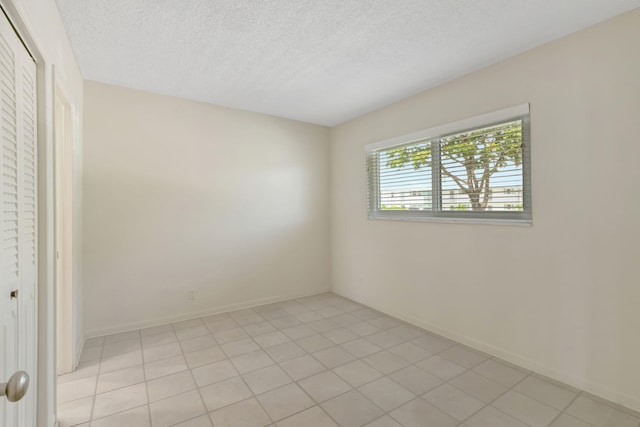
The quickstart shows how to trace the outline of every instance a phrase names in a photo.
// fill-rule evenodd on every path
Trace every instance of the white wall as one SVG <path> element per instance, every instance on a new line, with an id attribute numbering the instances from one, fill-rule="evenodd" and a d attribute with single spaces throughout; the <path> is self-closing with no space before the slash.
<path id="1" fill-rule="evenodd" d="M 334 291 L 471 345 L 628 406 L 640 410 L 640 289 L 638 275 L 640 224 L 639 218 L 640 146 L 640 9 L 616 18 L 407 99 L 332 129 L 331 175 L 332 207 L 332 283 Z M 525 102 L 531 102 L 532 144 L 533 227 L 378 221 L 367 221 L 364 148 L 366 144 Z"/>
<path id="2" fill-rule="evenodd" d="M 3 6 L 27 43 L 38 54 L 39 106 L 38 130 L 39 134 L 39 240 L 39 348 L 38 395 L 39 401 L 38 426 L 52 426 L 55 419 L 54 392 L 55 379 L 54 350 L 55 325 L 54 321 L 53 230 L 53 83 L 53 70 L 55 66 L 56 82 L 68 95 L 74 114 L 74 163 L 73 168 L 74 212 L 79 219 L 82 200 L 82 128 L 83 80 L 71 48 L 54 0 L 0 0 Z M 75 294 L 74 313 L 82 314 L 81 268 L 79 263 L 74 266 L 73 283 Z M 80 353 L 83 335 L 81 317 L 75 317 L 74 322 L 74 352 Z M 81 222 L 77 220 L 74 224 L 73 235 L 76 261 L 81 259 Z"/>
<path id="3" fill-rule="evenodd" d="M 85 323 L 88 336 L 147 326 L 204 314 L 326 291 L 330 288 L 329 261 L 329 130 L 324 127 L 91 82 L 85 82 L 84 229 Z M 195 301 L 187 300 L 189 290 L 195 291 Z"/>

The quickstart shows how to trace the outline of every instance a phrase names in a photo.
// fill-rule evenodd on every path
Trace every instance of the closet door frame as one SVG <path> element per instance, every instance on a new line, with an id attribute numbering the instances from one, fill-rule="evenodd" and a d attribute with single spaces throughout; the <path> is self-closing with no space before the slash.
<path id="1" fill-rule="evenodd" d="M 41 427 L 53 427 L 56 421 L 55 396 L 56 373 L 55 360 L 55 256 L 54 149 L 54 122 L 53 117 L 55 97 L 55 87 L 53 80 L 53 64 L 42 55 L 43 51 L 34 36 L 31 24 L 23 18 L 27 16 L 22 10 L 19 0 L 0 0 L 0 12 L 5 14 L 36 63 L 37 129 L 37 189 L 38 218 L 37 255 L 38 261 L 36 294 L 37 308 L 37 372 L 31 373 L 32 385 L 37 393 L 37 415 L 36 426 Z"/>

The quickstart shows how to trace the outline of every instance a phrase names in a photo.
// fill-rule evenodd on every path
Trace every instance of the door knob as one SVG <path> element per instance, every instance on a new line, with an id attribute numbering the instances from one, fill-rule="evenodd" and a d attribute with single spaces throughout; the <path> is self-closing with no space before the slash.
<path id="1" fill-rule="evenodd" d="M 24 397 L 27 392 L 29 385 L 29 376 L 26 372 L 22 371 L 18 371 L 12 375 L 7 383 L 0 383 L 0 396 L 6 396 L 10 402 L 14 402 L 18 401 Z"/>

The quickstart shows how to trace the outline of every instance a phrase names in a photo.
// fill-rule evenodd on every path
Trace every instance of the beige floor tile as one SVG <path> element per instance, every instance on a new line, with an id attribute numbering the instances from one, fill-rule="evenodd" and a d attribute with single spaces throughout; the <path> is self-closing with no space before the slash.
<path id="1" fill-rule="evenodd" d="M 113 342 L 108 342 L 104 344 L 102 356 L 103 358 L 120 355 L 142 350 L 140 336 L 133 339 Z"/>
<path id="2" fill-rule="evenodd" d="M 400 344 L 406 341 L 406 340 L 402 338 L 387 331 L 380 331 L 380 332 L 367 336 L 366 339 L 370 341 L 376 345 L 384 349 L 387 349 Z"/>
<path id="3" fill-rule="evenodd" d="M 90 338 L 86 340 L 83 347 L 84 349 L 104 346 L 105 339 L 104 335 L 103 337 L 96 337 Z"/>
<path id="4" fill-rule="evenodd" d="M 141 328 L 140 333 L 143 339 L 146 337 L 165 333 L 169 333 L 174 332 L 173 325 L 171 324 L 164 324 L 166 325 L 161 325 L 142 329 Z"/>
<path id="5" fill-rule="evenodd" d="M 284 369 L 291 378 L 297 381 L 326 370 L 326 369 L 323 365 L 310 355 L 306 355 L 304 356 L 286 361 L 279 364 L 282 369 Z"/>
<path id="6" fill-rule="evenodd" d="M 80 379 L 98 375 L 101 363 L 99 360 L 96 360 L 79 363 L 79 364 L 75 371 L 67 374 L 61 375 L 57 377 L 57 383 L 60 384 Z"/>
<path id="7" fill-rule="evenodd" d="M 437 355 L 435 355 L 416 364 L 416 366 L 431 374 L 432 374 L 446 381 L 450 380 L 466 371 L 466 369 L 456 364 Z"/>
<path id="8" fill-rule="evenodd" d="M 468 371 L 450 381 L 450 383 L 459 389 L 486 403 L 492 402 L 494 400 L 508 389 L 504 386 L 486 378 L 472 371 Z"/>
<path id="9" fill-rule="evenodd" d="M 251 372 L 242 376 L 254 394 L 260 394 L 282 386 L 292 382 L 290 377 L 278 366 L 274 365 Z"/>
<path id="10" fill-rule="evenodd" d="M 58 403 L 63 403 L 95 395 L 97 378 L 95 375 L 90 377 L 84 378 L 69 382 L 58 384 L 57 389 L 57 399 Z"/>
<path id="11" fill-rule="evenodd" d="M 361 338 L 342 344 L 341 347 L 346 350 L 357 358 L 361 358 L 378 352 L 382 350 L 381 348 L 369 341 L 363 338 Z"/>
<path id="12" fill-rule="evenodd" d="M 91 423 L 91 427 L 150 427 L 149 409 L 147 405 L 146 405 L 126 411 L 122 412 L 100 419 L 94 419 Z"/>
<path id="13" fill-rule="evenodd" d="M 342 344 L 360 338 L 357 334 L 345 328 L 340 328 L 332 330 L 322 333 L 323 336 L 331 341 L 335 344 Z"/>
<path id="14" fill-rule="evenodd" d="M 258 400 L 273 420 L 277 421 L 282 419 L 315 405 L 313 401 L 300 387 L 295 384 L 290 384 L 285 386 L 278 388 L 257 396 Z"/>
<path id="15" fill-rule="evenodd" d="M 365 321 L 361 321 L 361 322 L 348 325 L 345 327 L 360 336 L 365 337 L 377 333 L 381 331 L 381 329 Z"/>
<path id="16" fill-rule="evenodd" d="M 261 347 L 264 349 L 281 344 L 288 342 L 290 342 L 290 339 L 280 331 L 276 331 L 253 337 L 254 341 Z"/>
<path id="17" fill-rule="evenodd" d="M 561 414 L 549 427 L 592 427 L 591 425 L 565 414 Z"/>
<path id="18" fill-rule="evenodd" d="M 294 327 L 303 324 L 299 320 L 289 314 L 285 314 L 285 315 L 269 320 L 272 325 L 277 328 L 281 330 L 288 328 Z"/>
<path id="19" fill-rule="evenodd" d="M 196 417 L 178 424 L 176 424 L 172 427 L 211 427 L 213 426 L 210 419 L 208 415 L 201 415 L 203 416 Z"/>
<path id="20" fill-rule="evenodd" d="M 539 375 L 330 293 L 300 299 L 87 340 L 77 370 L 58 378 L 58 412 L 62 427 L 150 427 L 225 427 L 418 427 L 638 427 L 640 417 L 632 411 Z"/>
<path id="21" fill-rule="evenodd" d="M 426 334 L 426 331 L 420 328 L 410 325 L 406 324 L 402 325 L 389 329 L 388 331 L 406 340 L 411 340 L 419 337 Z"/>
<path id="22" fill-rule="evenodd" d="M 306 337 L 315 334 L 314 330 L 303 324 L 302 324 L 287 328 L 281 331 L 291 339 L 294 340 Z"/>
<path id="23" fill-rule="evenodd" d="M 269 425 L 272 421 L 254 397 L 231 405 L 212 412 L 210 416 L 215 427 L 263 427 Z"/>
<path id="24" fill-rule="evenodd" d="M 246 385 L 242 378 L 238 377 L 234 377 L 220 382 L 203 387 L 200 389 L 200 393 L 208 411 L 214 411 L 223 407 L 246 399 L 252 397 L 252 392 Z"/>
<path id="25" fill-rule="evenodd" d="M 359 323 L 362 320 L 349 313 L 344 313 L 346 314 L 339 315 L 331 318 L 331 320 L 344 327 L 351 324 Z"/>
<path id="26" fill-rule="evenodd" d="M 277 427 L 339 427 L 320 407 L 316 406 L 311 408 L 278 422 Z"/>
<path id="27" fill-rule="evenodd" d="M 307 323 L 313 321 L 320 320 L 324 318 L 321 314 L 318 313 L 313 311 L 302 313 L 293 315 L 296 319 L 304 323 Z"/>
<path id="28" fill-rule="evenodd" d="M 489 359 L 473 368 L 474 371 L 492 380 L 502 384 L 508 387 L 512 387 L 523 379 L 528 375 L 528 371 L 511 366 L 496 359 Z"/>
<path id="29" fill-rule="evenodd" d="M 526 396 L 516 391 L 510 390 L 492 403 L 492 405 L 515 418 L 533 427 L 547 427 L 558 415 L 559 411 Z"/>
<path id="30" fill-rule="evenodd" d="M 391 353 L 399 357 L 412 364 L 416 363 L 432 356 L 432 354 L 424 349 L 413 344 L 409 342 L 406 342 L 390 348 L 387 350 Z"/>
<path id="31" fill-rule="evenodd" d="M 263 320 L 259 322 L 247 325 L 243 327 L 244 331 L 250 336 L 253 337 L 257 336 L 276 331 L 276 328 L 268 322 Z"/>
<path id="32" fill-rule="evenodd" d="M 223 360 L 222 361 L 216 362 L 212 364 L 206 365 L 193 369 L 192 372 L 198 387 L 201 387 L 237 376 L 239 375 L 237 371 L 229 360 Z"/>
<path id="33" fill-rule="evenodd" d="M 306 354 L 304 350 L 292 341 L 289 341 L 264 349 L 269 354 L 271 358 L 277 362 L 281 362 L 302 356 Z"/>
<path id="34" fill-rule="evenodd" d="M 245 309 L 232 312 L 228 313 L 238 324 L 244 326 L 264 321 L 265 319 L 255 312 L 250 307 L 249 309 Z"/>
<path id="35" fill-rule="evenodd" d="M 315 334 L 295 341 L 297 345 L 298 345 L 306 351 L 311 353 L 331 347 L 334 345 L 333 343 L 323 336 L 319 334 Z"/>
<path id="36" fill-rule="evenodd" d="M 205 325 L 210 332 L 215 335 L 216 333 L 240 327 L 234 320 L 229 317 L 227 318 L 219 318 L 207 320 L 205 317 Z"/>
<path id="37" fill-rule="evenodd" d="M 365 307 L 357 310 L 353 312 L 353 315 L 357 317 L 362 320 L 368 320 L 383 316 L 383 314 L 377 311 L 370 308 Z"/>
<path id="38" fill-rule="evenodd" d="M 194 319 L 190 319 L 174 323 L 173 324 L 174 329 L 177 331 L 182 329 L 195 327 L 199 326 L 203 324 L 203 320 L 201 318 L 198 318 Z"/>
<path id="39" fill-rule="evenodd" d="M 148 402 L 146 387 L 146 383 L 141 383 L 97 395 L 95 398 L 93 413 L 93 419 L 105 417 L 112 414 L 147 404 Z"/>
<path id="40" fill-rule="evenodd" d="M 150 410 L 152 423 L 153 427 L 167 427 L 193 418 L 206 413 L 206 411 L 199 394 L 196 389 L 173 397 L 155 402 L 150 404 Z"/>
<path id="41" fill-rule="evenodd" d="M 79 362 L 85 362 L 89 361 L 100 360 L 102 356 L 103 346 L 97 346 L 95 347 L 88 347 L 90 348 L 85 347 L 82 352 L 80 357 Z"/>
<path id="42" fill-rule="evenodd" d="M 219 361 L 224 360 L 226 356 L 219 346 L 209 348 L 187 353 L 184 356 L 188 366 L 193 369 L 194 368 Z"/>
<path id="43" fill-rule="evenodd" d="M 578 394 L 574 392 L 532 375 L 526 378 L 514 387 L 515 390 L 521 393 L 559 410 L 564 410 Z"/>
<path id="44" fill-rule="evenodd" d="M 328 331 L 339 328 L 341 326 L 329 319 L 323 319 L 321 320 L 313 321 L 306 324 L 320 334 Z"/>
<path id="45" fill-rule="evenodd" d="M 387 351 L 384 351 L 368 356 L 362 359 L 362 360 L 377 370 L 384 374 L 390 374 L 406 367 L 410 364 L 403 359 Z"/>
<path id="46" fill-rule="evenodd" d="M 99 375 L 98 378 L 97 389 L 97 393 L 102 393 L 128 386 L 144 382 L 145 380 L 143 366 L 140 365 Z"/>
<path id="47" fill-rule="evenodd" d="M 453 427 L 458 425 L 458 421 L 436 407 L 420 398 L 418 398 L 395 410 L 390 414 L 393 418 L 401 423 L 405 427 Z"/>
<path id="48" fill-rule="evenodd" d="M 196 388 L 196 384 L 190 371 L 184 371 L 170 375 L 153 380 L 147 382 L 148 393 L 150 402 L 154 402 L 160 400 L 192 390 Z"/>
<path id="49" fill-rule="evenodd" d="M 354 387 L 358 387 L 383 376 L 381 373 L 360 360 L 357 360 L 350 363 L 346 364 L 334 369 L 333 372 L 339 376 L 352 386 Z"/>
<path id="50" fill-rule="evenodd" d="M 417 395 L 421 395 L 443 383 L 442 380 L 414 366 L 409 366 L 405 368 L 388 375 L 396 382 L 411 391 Z"/>
<path id="51" fill-rule="evenodd" d="M 459 365 L 465 368 L 470 369 L 487 360 L 489 356 L 483 353 L 474 350 L 466 346 L 461 345 L 457 345 L 438 354 L 438 355 Z"/>
<path id="52" fill-rule="evenodd" d="M 144 363 L 149 363 L 160 360 L 180 355 L 182 355 L 183 351 L 179 344 L 177 342 L 173 343 L 166 344 L 145 348 L 143 352 Z"/>
<path id="53" fill-rule="evenodd" d="M 210 348 L 216 347 L 217 343 L 212 335 L 208 334 L 197 337 L 180 341 L 180 345 L 184 353 L 188 353 Z"/>
<path id="54" fill-rule="evenodd" d="M 449 415 L 461 421 L 467 418 L 485 406 L 485 403 L 448 384 L 443 384 L 423 395 L 423 398 Z"/>
<path id="55" fill-rule="evenodd" d="M 180 355 L 150 363 L 144 365 L 146 379 L 150 380 L 188 369 L 184 356 Z"/>
<path id="56" fill-rule="evenodd" d="M 442 337 L 432 334 L 427 334 L 410 341 L 414 344 L 434 354 L 441 352 L 452 347 L 456 344 L 454 342 L 447 340 Z"/>
<path id="57" fill-rule="evenodd" d="M 504 413 L 490 406 L 486 406 L 467 420 L 465 422 L 465 427 L 527 427 L 527 425 Z"/>
<path id="58" fill-rule="evenodd" d="M 161 333 L 150 335 L 142 335 L 142 348 L 148 348 L 156 346 L 169 344 L 178 342 L 177 336 L 175 334 L 172 327 L 170 330 Z"/>
<path id="59" fill-rule="evenodd" d="M 299 382 L 299 384 L 316 402 L 320 403 L 352 389 L 351 386 L 331 371 L 326 371 L 304 379 Z"/>
<path id="60" fill-rule="evenodd" d="M 215 333 L 214 336 L 215 340 L 221 345 L 226 344 L 245 339 L 249 338 L 249 335 L 241 328 L 235 328 Z"/>
<path id="61" fill-rule="evenodd" d="M 323 307 L 316 310 L 316 312 L 320 313 L 322 315 L 326 318 L 330 318 L 334 317 L 343 313 L 343 312 L 340 308 L 331 306 L 327 306 L 329 307 Z"/>
<path id="62" fill-rule="evenodd" d="M 59 421 L 62 427 L 68 427 L 77 425 L 86 422 L 90 420 L 94 397 L 94 396 L 77 400 L 58 405 L 57 410 L 58 421 Z"/>
<path id="63" fill-rule="evenodd" d="M 336 367 L 347 363 L 355 360 L 355 357 L 350 353 L 338 346 L 334 346 L 329 348 L 312 353 L 313 357 L 323 364 L 325 366 L 330 369 L 332 369 Z"/>
<path id="64" fill-rule="evenodd" d="M 237 341 L 236 341 L 221 345 L 222 349 L 229 359 L 243 354 L 244 354 L 259 350 L 260 349 L 256 343 L 250 339 L 242 339 Z"/>
<path id="65" fill-rule="evenodd" d="M 188 340 L 197 337 L 208 335 L 211 334 L 207 327 L 203 324 L 200 325 L 176 330 L 176 335 L 180 341 Z"/>
<path id="66" fill-rule="evenodd" d="M 142 350 L 137 351 L 107 358 L 103 357 L 100 366 L 100 373 L 106 373 L 115 371 L 143 364 Z"/>
<path id="67" fill-rule="evenodd" d="M 387 412 L 391 411 L 416 397 L 416 395 L 403 387 L 388 377 L 384 377 L 360 387 L 358 391 L 378 406 Z"/>
<path id="68" fill-rule="evenodd" d="M 589 423 L 596 427 L 637 427 L 640 423 L 640 419 L 634 417 L 616 409 L 594 400 L 583 396 L 578 396 L 566 410 L 566 413 L 582 421 Z"/>
<path id="69" fill-rule="evenodd" d="M 384 414 L 384 412 L 356 390 L 338 396 L 322 404 L 321 407 L 341 426 L 361 426 L 378 418 Z"/>
<path id="70" fill-rule="evenodd" d="M 231 361 L 239 373 L 242 374 L 275 364 L 273 360 L 268 354 L 261 350 L 258 350 L 253 352 L 248 353 L 232 358 Z"/>
<path id="71" fill-rule="evenodd" d="M 389 316 L 383 315 L 370 320 L 368 322 L 382 329 L 390 329 L 399 326 L 404 323 Z"/>
<path id="72" fill-rule="evenodd" d="M 124 332 L 105 336 L 104 341 L 105 345 L 116 342 L 130 340 L 137 338 L 140 338 L 140 333 L 139 329 L 134 331 Z"/>
<path id="73" fill-rule="evenodd" d="M 366 427 L 401 427 L 403 426 L 389 416 L 387 415 L 384 416 L 373 421 L 365 426 Z"/>

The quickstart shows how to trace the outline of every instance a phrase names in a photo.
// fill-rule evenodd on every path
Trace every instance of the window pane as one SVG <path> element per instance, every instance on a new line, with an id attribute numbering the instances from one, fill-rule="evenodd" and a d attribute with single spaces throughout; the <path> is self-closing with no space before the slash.
<path id="1" fill-rule="evenodd" d="M 420 143 L 404 147 L 379 152 L 379 210 L 384 211 L 413 210 L 432 210 L 432 177 L 430 159 L 430 143 Z M 404 160 L 409 156 L 408 152 L 413 160 L 409 162 Z"/>
<path id="2" fill-rule="evenodd" d="M 450 135 L 439 140 L 440 148 L 442 187 L 442 211 L 464 211 L 523 212 L 522 129 L 522 119 L 498 125 Z"/>

